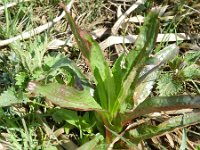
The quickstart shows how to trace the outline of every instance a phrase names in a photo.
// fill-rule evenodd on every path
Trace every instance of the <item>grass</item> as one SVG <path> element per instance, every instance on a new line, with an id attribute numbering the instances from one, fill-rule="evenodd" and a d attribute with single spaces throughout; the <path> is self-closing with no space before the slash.
<path id="1" fill-rule="evenodd" d="M 0 146 L 9 149 L 74 149 L 86 143 L 91 140 L 96 144 L 102 141 L 103 136 L 98 134 L 102 127 L 96 127 L 94 112 L 78 112 L 60 107 L 54 104 L 50 101 L 46 101 L 44 97 L 31 95 L 27 88 L 29 82 L 32 81 L 47 83 L 54 83 L 74 85 L 81 89 L 79 82 L 74 76 L 74 72 L 79 75 L 79 78 L 86 83 L 86 78 L 94 79 L 87 67 L 82 67 L 81 72 L 77 72 L 76 65 L 81 66 L 89 65 L 78 49 L 73 39 L 70 38 L 72 34 L 65 17 L 52 27 L 40 34 L 34 36 L 26 40 L 12 42 L 8 45 L 0 47 L 0 94 L 0 106 Z M 183 32 L 194 36 L 191 40 L 180 43 L 178 41 L 157 43 L 155 53 L 172 43 L 179 43 L 180 51 L 177 56 L 166 64 L 161 66 L 158 78 L 149 97 L 158 96 L 165 96 L 188 95 L 199 95 L 200 89 L 199 57 L 200 57 L 198 41 L 199 31 L 198 26 L 200 22 L 198 18 L 200 14 L 192 9 L 198 10 L 199 6 L 197 1 L 179 1 L 166 3 L 149 2 L 141 6 L 128 16 L 130 17 L 138 15 L 147 16 L 151 8 L 157 5 L 164 5 L 168 4 L 170 9 L 166 9 L 165 16 L 175 16 L 172 20 L 162 19 L 159 30 L 160 33 L 179 33 Z M 14 6 L 6 9 L 0 13 L 0 41 L 6 39 L 10 38 L 50 21 L 57 16 L 61 14 L 62 9 L 58 5 L 59 1 L 40 0 L 36 1 L 19 2 Z M 122 12 L 126 11 L 132 3 L 131 2 L 123 3 L 119 1 L 110 2 L 97 0 L 92 1 L 83 1 L 79 0 L 74 3 L 72 10 L 75 20 L 80 27 L 85 29 L 89 32 L 99 28 L 105 27 L 109 28 L 113 26 L 116 21 L 116 13 L 120 4 L 122 7 Z M 177 149 L 185 147 L 187 144 L 188 149 L 198 149 L 199 134 L 194 134 L 199 132 L 199 125 L 197 121 L 195 124 L 182 129 L 178 127 L 176 131 L 172 132 L 167 136 L 157 136 L 152 139 L 145 139 L 140 142 L 138 146 L 144 146 L 144 149 L 166 148 Z M 173 118 L 174 113 L 166 113 L 162 112 L 156 118 L 152 115 L 145 115 L 137 119 L 140 121 L 146 118 L 150 118 L 149 125 L 149 130 L 154 131 L 153 125 L 157 125 L 167 120 Z M 119 31 L 119 34 L 139 34 L 138 29 L 142 24 L 126 22 Z M 73 46 L 71 47 L 64 45 L 53 50 L 48 50 L 48 43 L 56 38 L 66 41 L 72 41 Z M 111 55 L 117 60 L 116 52 L 118 51 L 118 46 L 111 46 L 107 51 L 106 56 Z M 119 138 L 124 145 L 124 149 L 128 145 L 135 146 L 135 142 L 123 137 Z M 122 50 L 125 51 L 132 49 L 133 44 L 129 44 L 123 43 Z M 122 134 L 112 130 L 115 128 L 108 128 L 108 131 L 113 134 L 114 138 Z M 99 43 L 112 33 L 97 39 Z M 0 4 L 1 5 L 14 1 L 3 0 Z M 78 64 L 69 64 L 69 58 Z M 187 114 L 186 110 L 182 110 L 181 114 Z M 101 149 L 105 149 L 106 145 L 101 145 Z M 87 74 L 87 77 L 81 76 L 82 73 Z M 91 84 L 94 85 L 94 80 L 90 80 Z M 188 142 L 185 141 L 188 133 Z M 177 138 L 179 140 L 171 140 L 170 137 L 173 139 Z M 55 62 L 59 62 L 56 67 Z M 118 142 L 115 146 L 120 146 Z M 110 66 L 114 65 L 111 62 Z"/>

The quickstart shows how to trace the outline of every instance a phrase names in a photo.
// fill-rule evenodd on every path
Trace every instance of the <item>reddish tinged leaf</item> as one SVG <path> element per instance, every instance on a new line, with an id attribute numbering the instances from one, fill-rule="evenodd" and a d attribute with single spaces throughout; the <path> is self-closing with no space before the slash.
<path id="1" fill-rule="evenodd" d="M 88 35 L 90 35 L 88 32 L 79 28 L 78 27 L 78 31 L 80 35 L 80 36 L 84 42 L 87 48 L 88 52 L 89 53 L 91 49 L 92 46 L 90 42 L 88 41 L 87 41 L 85 37 Z"/>
<path id="2" fill-rule="evenodd" d="M 200 96 L 193 96 L 195 97 L 189 96 L 172 96 L 168 97 L 157 97 L 149 98 L 144 101 L 137 106 L 134 110 L 125 114 L 124 113 L 123 120 L 124 124 L 125 124 L 131 120 L 141 116 L 145 114 L 149 114 L 149 113 L 165 111 L 175 110 L 189 108 L 200 108 Z"/>
<path id="3" fill-rule="evenodd" d="M 131 130 L 128 132 L 129 136 L 129 139 L 133 139 L 134 144 L 135 143 L 139 143 L 142 140 L 148 139 L 153 137 L 154 136 L 160 135 L 163 134 L 168 133 L 174 130 L 174 129 L 186 126 L 200 122 L 200 116 L 199 118 L 200 112 L 193 112 L 195 113 L 190 113 L 174 117 L 171 118 L 163 122 L 156 126 L 147 124 L 144 124 L 136 128 Z"/>
<path id="4" fill-rule="evenodd" d="M 79 28 L 78 27 L 75 23 L 72 17 L 67 10 L 64 4 L 61 3 L 60 6 L 65 10 L 68 22 L 72 31 L 72 34 L 73 32 L 75 38 L 78 45 L 78 46 L 83 54 L 88 60 L 89 56 L 89 48 L 88 50 L 89 46 L 87 40 L 85 40 L 84 36 L 89 34 L 88 33 L 84 31 Z"/>
<path id="5" fill-rule="evenodd" d="M 52 83 L 45 85 L 41 85 L 37 83 L 33 82 L 30 82 L 28 88 L 28 90 L 34 93 L 39 94 L 46 97 L 46 99 L 57 105 L 61 107 L 68 108 L 76 110 L 84 111 L 95 110 L 100 110 L 101 108 L 99 105 L 93 98 L 90 94 L 90 88 L 85 89 L 81 91 L 78 90 L 72 87 L 66 86 L 68 85 L 63 85 L 56 83 Z"/>

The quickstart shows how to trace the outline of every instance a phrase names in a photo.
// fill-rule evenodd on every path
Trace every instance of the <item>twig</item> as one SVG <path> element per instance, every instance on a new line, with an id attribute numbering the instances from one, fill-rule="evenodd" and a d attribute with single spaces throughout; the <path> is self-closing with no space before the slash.
<path id="1" fill-rule="evenodd" d="M 117 20 L 112 28 L 112 32 L 115 36 L 116 35 L 120 26 L 124 21 L 126 17 L 140 5 L 145 3 L 146 0 L 136 0 L 138 1 L 134 3 L 121 17 Z"/>
<path id="2" fill-rule="evenodd" d="M 112 148 L 113 148 L 115 143 L 120 140 L 121 137 L 128 131 L 136 127 L 137 127 L 137 126 L 149 121 L 151 119 L 149 118 L 145 119 L 143 119 L 138 121 L 138 122 L 133 123 L 127 126 L 125 130 L 124 131 L 120 133 L 120 135 L 115 138 L 112 143 L 108 146 L 108 150 L 112 150 Z"/>
<path id="3" fill-rule="evenodd" d="M 57 17 L 53 19 L 54 20 L 47 23 L 36 28 L 26 32 L 24 32 L 21 34 L 16 36 L 9 39 L 4 40 L 0 40 L 0 47 L 3 46 L 7 45 L 17 40 L 24 40 L 36 35 L 46 30 L 51 27 L 56 23 L 62 19 L 65 15 L 65 11 L 63 11 L 60 16 Z M 75 0 L 71 0 L 71 1 L 66 7 L 67 10 L 69 11 L 72 6 L 72 5 L 74 1 Z"/>
<path id="4" fill-rule="evenodd" d="M 102 50 L 104 50 L 109 47 L 116 44 L 127 43 L 134 43 L 138 36 L 139 35 L 128 35 L 126 36 L 111 36 L 109 37 L 105 40 L 99 44 Z M 173 42 L 177 41 L 190 40 L 190 38 L 184 33 L 178 33 L 176 34 L 172 33 L 169 33 L 165 34 L 158 34 L 157 41 L 158 42 L 169 42 L 167 41 Z M 61 46 L 66 45 L 70 47 L 74 46 L 72 42 L 67 42 L 57 39 L 55 39 L 49 43 L 48 49 L 56 49 L 60 47 Z M 100 34 L 97 36 L 93 35 L 93 37 L 94 39 L 99 38 L 104 34 Z"/>
<path id="5" fill-rule="evenodd" d="M 189 6 L 184 4 L 183 6 L 192 10 L 200 14 L 200 11 L 193 8 Z"/>
<path id="6" fill-rule="evenodd" d="M 138 36 L 139 35 L 129 35 L 125 36 L 111 36 L 107 38 L 107 39 L 100 43 L 100 46 L 102 50 L 104 50 L 109 47 L 116 44 L 127 43 L 134 43 Z M 169 41 L 167 42 L 177 41 L 190 40 L 190 38 L 184 33 L 168 33 L 166 34 L 158 34 L 157 41 L 158 42 L 165 42 Z"/>
<path id="7" fill-rule="evenodd" d="M 3 5 L 5 6 L 0 6 L 0 11 L 2 11 L 7 8 L 12 7 L 16 5 L 21 2 L 31 1 L 29 0 L 20 0 L 17 2 L 13 2 Z"/>

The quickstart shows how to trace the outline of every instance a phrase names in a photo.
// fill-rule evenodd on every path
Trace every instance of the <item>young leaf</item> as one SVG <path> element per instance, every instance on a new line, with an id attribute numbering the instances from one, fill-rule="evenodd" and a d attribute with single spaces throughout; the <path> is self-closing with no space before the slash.
<path id="1" fill-rule="evenodd" d="M 189 52 L 185 54 L 184 61 L 187 65 L 190 65 L 195 63 L 199 60 L 200 56 L 200 50 L 196 50 L 198 51 L 189 51 Z"/>
<path id="2" fill-rule="evenodd" d="M 66 86 L 68 85 L 63 85 L 56 83 L 52 83 L 44 85 L 40 85 L 40 84 L 34 82 L 30 82 L 28 88 L 31 92 L 45 96 L 47 100 L 49 100 L 53 103 L 62 107 L 78 110 L 84 111 L 93 110 L 100 110 L 101 108 L 99 105 L 93 98 L 90 94 L 90 88 L 85 88 L 84 90 L 80 91 L 72 87 Z"/>
<path id="3" fill-rule="evenodd" d="M 181 71 L 181 72 L 186 79 L 200 79 L 200 66 L 196 64 L 192 64 L 192 65 L 186 67 L 182 70 Z"/>
<path id="4" fill-rule="evenodd" d="M 134 109 L 134 110 L 123 115 L 123 122 L 126 123 L 126 122 L 141 116 L 145 114 L 147 114 L 155 112 L 167 111 L 180 109 L 191 108 L 200 108 L 200 96 L 193 96 L 195 97 L 189 96 L 172 96 L 168 97 L 157 97 L 149 98 L 144 101 Z"/>
<path id="5" fill-rule="evenodd" d="M 0 95 L 0 107 L 10 106 L 14 104 L 22 103 L 24 102 L 23 98 L 20 98 L 16 96 L 16 90 L 15 92 L 14 88 L 11 87 L 9 88 Z"/>
<path id="6" fill-rule="evenodd" d="M 168 73 L 166 73 L 162 75 L 161 76 L 158 80 L 158 87 L 157 87 L 159 91 L 160 96 L 167 96 L 174 95 L 180 92 L 180 90 L 181 92 L 183 88 L 182 83 L 180 80 L 174 79 L 172 75 Z"/>
<path id="7" fill-rule="evenodd" d="M 183 127 L 188 125 L 193 124 L 200 122 L 200 116 L 199 118 L 200 113 L 198 112 L 196 113 L 192 113 L 186 114 L 179 116 L 174 117 L 162 123 L 157 126 L 149 125 L 146 124 L 142 125 L 135 129 L 129 131 L 129 138 L 134 140 L 133 141 L 133 142 L 138 143 L 142 140 L 148 139 L 158 135 L 164 134 L 165 132 L 169 132 L 174 130 L 175 129 L 179 127 Z"/>

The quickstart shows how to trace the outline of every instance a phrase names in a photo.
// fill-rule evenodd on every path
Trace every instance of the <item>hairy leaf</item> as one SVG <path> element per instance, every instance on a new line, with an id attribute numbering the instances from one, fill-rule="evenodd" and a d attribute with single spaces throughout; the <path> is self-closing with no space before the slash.
<path id="1" fill-rule="evenodd" d="M 182 91 L 183 88 L 182 83 L 181 81 L 173 77 L 174 76 L 168 73 L 166 73 L 162 75 L 161 76 L 158 80 L 158 87 L 157 87 L 159 91 L 160 96 L 168 96 L 177 94 L 181 91 Z"/>
<path id="2" fill-rule="evenodd" d="M 14 104 L 22 103 L 24 102 L 23 98 L 17 97 L 16 94 L 16 90 L 15 92 L 14 88 L 10 87 L 12 88 L 9 88 L 0 95 L 0 107 L 10 106 Z"/>
<path id="3" fill-rule="evenodd" d="M 188 79 L 200 79 L 200 66 L 196 64 L 193 64 L 191 65 L 187 67 L 186 67 L 182 70 L 180 71 L 182 72 L 184 77 Z"/>
<path id="4" fill-rule="evenodd" d="M 47 100 L 49 100 L 53 103 L 62 107 L 78 110 L 84 111 L 93 110 L 100 110 L 101 108 L 99 105 L 93 98 L 90 94 L 90 88 L 85 89 L 81 91 L 78 90 L 72 87 L 66 86 L 68 85 L 63 85 L 56 83 L 52 83 L 44 85 L 40 85 L 40 84 L 34 82 L 30 82 L 28 88 L 31 92 L 45 96 Z"/>
<path id="5" fill-rule="evenodd" d="M 196 63 L 196 60 L 197 62 L 200 58 L 200 50 L 196 50 L 198 51 L 189 51 L 189 52 L 185 54 L 184 61 L 187 65 L 190 65 Z"/>
<path id="6" fill-rule="evenodd" d="M 152 51 L 155 45 L 155 40 L 156 42 L 157 35 L 159 28 L 158 13 L 153 11 L 154 12 L 150 12 L 146 18 L 145 17 L 144 25 L 141 27 L 139 36 L 138 37 L 134 45 L 134 49 L 129 52 L 126 58 L 127 67 L 129 71 L 130 72 L 135 65 L 140 65 L 138 64 L 144 65 L 147 58 Z"/>

